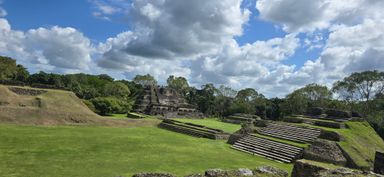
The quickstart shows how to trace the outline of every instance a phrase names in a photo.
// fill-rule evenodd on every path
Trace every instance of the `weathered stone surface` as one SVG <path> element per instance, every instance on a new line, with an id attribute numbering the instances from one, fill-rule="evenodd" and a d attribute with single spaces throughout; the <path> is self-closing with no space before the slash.
<path id="1" fill-rule="evenodd" d="M 382 175 L 375 174 L 371 172 L 364 172 L 351 169 L 347 168 L 336 168 L 338 169 L 328 170 L 324 170 L 317 172 L 319 173 L 314 174 L 314 176 L 321 177 L 379 177 Z"/>
<path id="2" fill-rule="evenodd" d="M 362 118 L 363 117 L 360 113 L 352 111 L 351 113 L 352 117 L 357 117 Z"/>
<path id="3" fill-rule="evenodd" d="M 239 113 L 235 113 L 235 114 L 229 116 L 222 119 L 222 121 L 230 123 L 241 124 L 247 123 L 245 124 L 251 123 L 256 120 L 260 120 L 261 118 L 259 116 L 255 115 Z"/>
<path id="4" fill-rule="evenodd" d="M 226 177 L 228 176 L 228 172 L 224 170 L 220 169 L 210 169 L 206 171 L 205 172 L 205 176 L 208 177 Z"/>
<path id="5" fill-rule="evenodd" d="M 143 113 L 153 115 L 159 115 L 168 118 L 182 117 L 199 118 L 203 117 L 203 114 L 196 109 L 196 107 L 187 103 L 183 96 L 178 93 L 174 90 L 167 87 L 153 86 L 149 86 L 144 89 L 144 93 L 142 97 L 135 103 L 134 108 L 135 112 Z"/>
<path id="6" fill-rule="evenodd" d="M 310 107 L 312 108 L 308 108 L 306 112 L 306 114 L 311 115 L 318 115 L 316 116 L 323 114 L 324 112 L 323 108 L 317 107 Z"/>
<path id="7" fill-rule="evenodd" d="M 289 174 L 285 171 L 274 167 L 268 166 L 263 166 L 261 167 L 260 167 L 254 170 L 254 174 L 266 174 L 271 175 L 277 177 L 287 177 L 288 175 Z"/>
<path id="8" fill-rule="evenodd" d="M 230 135 L 228 139 L 227 143 L 232 145 L 237 141 L 247 135 L 247 134 L 238 133 L 234 133 Z"/>
<path id="9" fill-rule="evenodd" d="M 333 141 L 339 141 L 343 140 L 342 134 L 341 136 L 339 133 L 332 131 L 325 130 L 321 130 L 321 132 L 319 138 L 320 138 Z"/>
<path id="10" fill-rule="evenodd" d="M 174 175 L 167 173 L 137 173 L 139 174 L 135 174 L 131 177 L 175 177 Z"/>
<path id="11" fill-rule="evenodd" d="M 240 168 L 239 170 L 238 168 L 238 173 L 242 176 L 253 176 L 253 174 L 252 170 L 245 168 Z"/>
<path id="12" fill-rule="evenodd" d="M 335 118 L 349 118 L 353 117 L 350 115 L 352 114 L 346 111 L 332 109 L 328 109 L 327 111 L 326 109 L 326 115 L 327 113 L 328 117 Z"/>
<path id="13" fill-rule="evenodd" d="M 258 127 L 266 127 L 268 125 L 268 121 L 266 120 L 258 120 L 254 122 L 254 125 Z"/>
<path id="14" fill-rule="evenodd" d="M 25 95 L 36 96 L 47 92 L 46 90 L 30 89 L 26 88 L 12 87 L 8 87 L 8 89 L 15 93 L 19 95 Z"/>
<path id="15" fill-rule="evenodd" d="M 304 155 L 303 156 L 305 159 L 323 162 L 336 164 L 337 165 L 342 165 L 342 166 L 346 165 L 347 161 L 342 152 L 337 145 L 336 142 L 325 140 L 319 139 L 315 141 L 314 142 L 309 148 L 304 151 Z"/>
<path id="16" fill-rule="evenodd" d="M 314 121 L 314 123 L 312 124 L 319 126 L 327 127 L 332 128 L 336 128 L 340 129 L 341 128 L 345 128 L 345 127 L 344 123 L 336 122 L 319 121 Z"/>
<path id="17" fill-rule="evenodd" d="M 236 113 L 232 115 L 235 116 L 247 118 L 258 119 L 262 119 L 257 115 L 248 114 L 240 113 Z"/>
<path id="18" fill-rule="evenodd" d="M 312 165 L 314 164 L 307 163 L 301 160 L 299 160 L 295 162 L 294 167 L 291 174 L 291 177 L 316 177 L 316 173 L 317 173 L 323 170 L 329 170 L 323 167 Z"/>
<path id="19" fill-rule="evenodd" d="M 376 174 L 372 172 L 364 172 L 347 168 L 342 167 L 338 168 L 336 168 L 336 166 L 329 167 L 325 167 L 322 165 L 315 164 L 307 162 L 304 160 L 297 160 L 295 164 L 293 170 L 291 174 L 291 177 L 367 177 L 365 176 L 372 177 L 380 177 L 381 175 Z"/>
<path id="20" fill-rule="evenodd" d="M 384 175 L 384 154 L 383 152 L 379 152 L 377 151 L 375 155 L 374 170 L 374 172 L 380 174 Z"/>

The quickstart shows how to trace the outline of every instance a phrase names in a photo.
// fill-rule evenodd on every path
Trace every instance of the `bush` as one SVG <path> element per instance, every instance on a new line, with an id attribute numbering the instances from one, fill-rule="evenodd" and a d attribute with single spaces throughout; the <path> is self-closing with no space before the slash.
<path id="1" fill-rule="evenodd" d="M 97 113 L 97 111 L 95 107 L 91 101 L 87 100 L 83 100 L 83 103 L 91 110 L 96 113 Z"/>
<path id="2" fill-rule="evenodd" d="M 117 99 L 112 97 L 99 97 L 90 100 L 100 115 L 107 115 L 113 113 L 118 112 L 122 110 L 122 108 L 120 104 L 120 100 Z"/>

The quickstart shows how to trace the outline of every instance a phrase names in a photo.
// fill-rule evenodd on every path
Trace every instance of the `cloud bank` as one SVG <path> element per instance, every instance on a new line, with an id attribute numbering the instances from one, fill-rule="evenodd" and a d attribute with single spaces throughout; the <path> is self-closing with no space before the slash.
<path id="1" fill-rule="evenodd" d="M 330 86 L 334 81 L 354 72 L 376 69 L 384 70 L 384 25 L 384 0 L 318 0 L 314 1 L 294 0 L 259 0 L 255 1 L 229 0 L 197 0 L 191 1 L 169 0 L 134 0 L 130 2 L 111 0 L 91 1 L 94 17 L 110 21 L 116 14 L 128 19 L 129 28 L 124 32 L 100 42 L 94 42 L 76 28 L 55 26 L 48 28 L 40 28 L 21 31 L 14 30 L 6 18 L 7 12 L 0 6 L 0 54 L 14 57 L 33 71 L 40 70 L 65 73 L 84 72 L 97 74 L 103 72 L 119 78 L 131 79 L 137 74 L 152 74 L 163 83 L 170 74 L 186 77 L 191 84 L 198 87 L 205 83 L 224 84 L 237 89 L 252 87 L 270 97 L 283 96 L 293 90 L 313 82 Z M 237 37 L 243 36 L 248 25 L 256 20 L 261 20 L 284 30 L 285 36 L 239 44 Z M 309 51 L 315 49 L 321 50 L 316 58 L 309 58 L 300 66 L 290 64 L 298 52 L 306 49 Z"/>

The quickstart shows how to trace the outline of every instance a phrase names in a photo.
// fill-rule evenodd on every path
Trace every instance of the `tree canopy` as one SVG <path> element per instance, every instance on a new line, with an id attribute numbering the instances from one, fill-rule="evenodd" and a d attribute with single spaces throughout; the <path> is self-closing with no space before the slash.
<path id="1" fill-rule="evenodd" d="M 189 88 L 189 85 L 187 79 L 183 77 L 176 77 L 172 75 L 168 77 L 167 82 L 168 87 L 169 87 L 184 95 L 186 94 Z"/>
<path id="2" fill-rule="evenodd" d="M 136 84 L 139 84 L 143 86 L 156 85 L 157 85 L 157 82 L 155 78 L 149 74 L 145 74 L 147 75 L 136 75 L 133 80 Z"/>

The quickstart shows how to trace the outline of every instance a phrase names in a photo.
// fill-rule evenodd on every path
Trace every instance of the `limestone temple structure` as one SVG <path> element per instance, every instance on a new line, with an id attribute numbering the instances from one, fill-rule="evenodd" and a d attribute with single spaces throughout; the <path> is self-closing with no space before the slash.
<path id="1" fill-rule="evenodd" d="M 144 93 L 141 99 L 138 99 L 134 107 L 134 111 L 137 112 L 146 114 L 151 115 L 158 115 L 162 116 L 166 118 L 184 117 L 195 118 L 199 118 L 203 117 L 203 114 L 197 110 L 195 106 L 187 103 L 183 96 L 171 88 L 158 86 L 148 86 L 144 89 Z"/>

